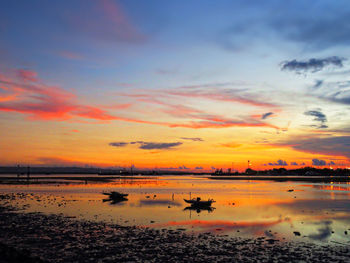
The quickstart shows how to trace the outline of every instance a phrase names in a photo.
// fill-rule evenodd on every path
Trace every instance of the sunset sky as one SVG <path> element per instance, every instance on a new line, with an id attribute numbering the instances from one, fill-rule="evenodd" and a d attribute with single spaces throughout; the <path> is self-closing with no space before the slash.
<path id="1" fill-rule="evenodd" d="M 46 1 L 42 0 L 22 1 L 3 0 L 0 4 L 0 121 L 1 129 L 0 152 L 0 165 L 89 165 L 105 167 L 134 165 L 138 168 L 209 171 L 215 168 L 245 169 L 249 159 L 253 169 L 294 168 L 313 165 L 317 167 L 349 167 L 350 146 L 350 5 L 348 0 L 310 1 L 226 1 L 198 0 L 174 1 L 102 0 Z"/>

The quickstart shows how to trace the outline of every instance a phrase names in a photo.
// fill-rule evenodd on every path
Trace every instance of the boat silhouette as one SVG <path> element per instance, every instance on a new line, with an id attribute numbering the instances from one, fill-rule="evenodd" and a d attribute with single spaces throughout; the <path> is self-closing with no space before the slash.
<path id="1" fill-rule="evenodd" d="M 103 202 L 111 202 L 111 204 L 117 204 L 121 202 L 129 200 L 126 198 L 128 195 L 129 194 L 118 193 L 120 192 L 112 191 L 114 192 L 106 193 L 102 193 L 107 196 L 109 197 L 105 199 L 103 199 Z"/>
<path id="2" fill-rule="evenodd" d="M 185 202 L 191 204 L 192 207 L 211 207 L 212 203 L 216 202 L 212 199 L 208 199 L 207 201 L 200 200 L 202 199 L 199 197 L 191 199 L 184 199 Z"/>

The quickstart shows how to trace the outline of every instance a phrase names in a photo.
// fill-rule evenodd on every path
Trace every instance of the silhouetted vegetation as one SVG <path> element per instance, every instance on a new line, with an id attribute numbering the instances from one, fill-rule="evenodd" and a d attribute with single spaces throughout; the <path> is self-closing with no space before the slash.
<path id="1" fill-rule="evenodd" d="M 283 175 L 294 176 L 350 176 L 350 169 L 340 169 L 342 168 L 334 169 L 325 168 L 319 169 L 321 168 L 307 167 L 302 167 L 304 168 L 292 169 L 280 168 L 276 168 L 265 170 L 254 170 L 250 168 L 247 168 L 244 173 L 235 172 L 233 173 L 225 172 L 221 169 L 217 169 L 212 175 L 220 176 L 221 175 L 225 176 L 246 175 L 274 175 L 279 176 Z"/>

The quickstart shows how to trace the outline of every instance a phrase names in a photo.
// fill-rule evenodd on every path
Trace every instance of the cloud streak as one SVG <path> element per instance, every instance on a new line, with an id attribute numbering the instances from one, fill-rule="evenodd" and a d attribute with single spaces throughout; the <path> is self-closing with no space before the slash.
<path id="1" fill-rule="evenodd" d="M 272 116 L 274 113 L 272 112 L 268 112 L 263 114 L 262 113 L 261 119 L 263 119 L 263 120 L 268 118 Z"/>
<path id="2" fill-rule="evenodd" d="M 201 142 L 205 141 L 201 138 L 197 137 L 182 137 L 179 139 L 185 140 L 189 140 L 194 141 Z"/>
<path id="3" fill-rule="evenodd" d="M 146 142 L 142 142 L 139 148 L 142 149 L 146 150 L 161 149 L 170 149 L 183 144 L 182 142 L 166 143 L 162 143 Z"/>
<path id="4" fill-rule="evenodd" d="M 322 129 L 323 128 L 328 128 L 328 126 L 324 124 L 327 122 L 327 118 L 326 115 L 319 110 L 311 110 L 309 111 L 304 112 L 304 115 L 308 116 L 312 116 L 314 117 L 314 121 L 320 122 L 320 126 L 318 128 Z"/>
<path id="5" fill-rule="evenodd" d="M 119 42 L 131 44 L 142 44 L 146 42 L 147 38 L 131 20 L 119 2 L 110 0 L 103 0 L 99 1 L 96 1 L 92 6 L 86 5 L 89 9 L 84 12 L 76 12 L 71 15 L 71 24 L 76 30 L 79 33 L 92 38 L 104 41 L 115 42 Z"/>
<path id="6" fill-rule="evenodd" d="M 226 89 L 216 90 L 200 89 L 202 88 L 196 89 L 187 89 L 183 88 L 181 89 L 166 91 L 168 95 L 185 97 L 189 98 L 200 98 L 218 101 L 231 102 L 233 103 L 244 104 L 257 107 L 268 107 L 273 108 L 278 107 L 277 105 L 253 98 L 248 94 L 242 94 L 242 90 Z"/>
<path id="7" fill-rule="evenodd" d="M 140 149 L 147 150 L 156 150 L 154 149 L 161 150 L 174 149 L 174 148 L 183 144 L 182 142 L 163 143 L 155 142 L 134 141 L 133 141 L 131 142 L 113 142 L 109 143 L 109 146 L 118 147 L 124 147 L 130 144 L 131 145 L 138 144 L 138 148 Z"/>
<path id="8" fill-rule="evenodd" d="M 123 147 L 129 144 L 126 142 L 112 142 L 108 144 L 111 146 L 116 147 Z"/>
<path id="9" fill-rule="evenodd" d="M 350 158 L 350 136 L 338 136 L 336 137 L 310 138 L 297 137 L 278 144 L 277 145 L 283 146 L 290 147 L 298 151 L 300 151 L 315 154 L 319 154 L 333 156 L 342 156 Z"/>
<path id="10" fill-rule="evenodd" d="M 333 57 L 321 58 L 323 59 L 312 58 L 308 60 L 304 61 L 290 60 L 292 61 L 285 61 L 281 63 L 281 70 L 284 71 L 293 71 L 300 74 L 300 73 L 304 73 L 309 72 L 314 73 L 320 71 L 329 66 L 339 67 L 339 68 L 343 67 L 343 61 L 346 59 L 336 56 L 331 56 Z"/>
<path id="11" fill-rule="evenodd" d="M 203 120 L 177 123 L 153 121 L 123 117 L 114 115 L 103 108 L 79 103 L 75 94 L 56 86 L 51 86 L 46 84 L 38 78 L 38 74 L 34 71 L 26 70 L 17 70 L 14 74 L 6 75 L 0 74 L 0 111 L 11 112 L 16 112 L 29 115 L 31 119 L 42 120 L 61 120 L 59 121 L 82 118 L 106 122 L 115 120 L 120 121 L 163 126 L 174 128 L 190 128 L 194 129 L 209 128 L 248 127 L 263 127 L 276 128 L 275 126 L 263 123 L 255 120 L 251 122 L 224 118 L 217 116 L 204 114 L 200 111 L 184 106 L 182 108 L 183 115 L 190 114 L 190 117 L 194 117 Z"/>

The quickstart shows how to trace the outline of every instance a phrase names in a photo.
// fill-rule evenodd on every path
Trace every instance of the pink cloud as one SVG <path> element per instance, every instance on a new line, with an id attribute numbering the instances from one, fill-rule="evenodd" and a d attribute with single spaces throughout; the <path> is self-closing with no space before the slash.
<path id="1" fill-rule="evenodd" d="M 166 93 L 170 95 L 185 97 L 201 98 L 220 101 L 231 102 L 242 104 L 247 104 L 252 106 L 273 108 L 278 107 L 277 105 L 259 100 L 255 98 L 248 98 L 248 96 L 239 95 L 237 91 L 231 90 L 229 91 L 231 92 L 219 90 L 215 91 L 205 90 L 207 91 L 201 90 L 195 90 L 191 89 L 187 90 L 183 89 L 181 90 L 177 90 L 167 91 Z M 254 96 L 249 96 L 252 97 Z"/>
<path id="2" fill-rule="evenodd" d="M 195 129 L 208 128 L 218 128 L 239 127 L 263 127 L 279 129 L 279 127 L 270 124 L 264 123 L 259 123 L 245 122 L 226 120 L 227 121 L 216 122 L 204 121 L 192 122 L 186 123 L 172 124 L 168 127 L 174 127 L 191 128 Z"/>
<path id="3" fill-rule="evenodd" d="M 113 109 L 127 109 L 131 107 L 132 105 L 132 103 L 126 103 L 122 104 L 116 104 L 108 106 L 104 106 L 104 108 Z"/>
<path id="4" fill-rule="evenodd" d="M 59 87 L 48 85 L 38 78 L 38 74 L 34 71 L 26 70 L 18 70 L 13 74 L 6 75 L 0 74 L 0 111 L 9 112 L 17 112 L 27 115 L 30 119 L 45 120 L 71 120 L 85 122 L 79 118 L 108 122 L 113 120 L 120 121 L 163 126 L 174 128 L 178 127 L 183 128 L 191 128 L 195 129 L 206 128 L 246 127 L 259 127 L 278 128 L 275 126 L 255 120 L 247 119 L 248 120 L 230 119 L 220 116 L 207 114 L 204 112 L 185 105 L 169 105 L 159 101 L 153 100 L 154 103 L 169 106 L 164 111 L 171 115 L 184 118 L 196 119 L 195 121 L 179 122 L 162 122 L 130 118 L 114 115 L 105 109 L 126 109 L 130 107 L 131 103 L 119 104 L 109 107 L 87 105 L 79 102 L 74 93 L 65 90 Z"/>
<path id="5" fill-rule="evenodd" d="M 147 38 L 134 24 L 124 10 L 122 6 L 118 1 L 106 0 L 94 1 L 94 2 L 91 12 L 83 12 L 72 15 L 73 24 L 79 32 L 84 33 L 94 38 L 110 41 L 128 42 L 137 44 L 145 42 Z"/>
<path id="6" fill-rule="evenodd" d="M 1 88 L 6 91 L 5 95 L 0 93 L 0 111 L 13 112 L 17 112 L 29 115 L 31 119 L 35 119 L 48 120 L 52 119 L 65 120 L 70 119 L 77 116 L 91 119 L 102 120 L 111 120 L 116 119 L 116 117 L 99 108 L 78 103 L 75 94 L 68 92 L 61 88 L 47 85 L 40 80 L 36 72 L 28 70 L 19 70 L 14 73 L 6 76 L 0 74 L 0 83 L 3 87 Z"/>
<path id="7" fill-rule="evenodd" d="M 145 36 L 140 33 L 133 25 L 130 21 L 126 14 L 119 3 L 115 1 L 107 0 L 101 0 L 100 2 L 103 10 L 105 14 L 109 19 L 109 20 L 113 22 L 113 27 L 116 33 L 120 38 L 135 41 L 141 41 L 145 39 Z"/>
<path id="8" fill-rule="evenodd" d="M 209 114 L 203 111 L 189 106 L 178 104 L 172 104 L 155 98 L 150 94 L 122 94 L 127 96 L 136 98 L 139 101 L 160 105 L 166 107 L 160 110 L 165 113 L 174 117 L 193 119 L 197 119 L 199 121 L 192 121 L 184 123 L 177 123 L 169 124 L 169 127 L 177 127 L 198 129 L 205 128 L 216 128 L 239 127 L 265 127 L 279 129 L 277 126 L 263 122 L 262 121 L 251 116 L 246 118 L 245 120 L 226 118 L 222 116 Z M 163 97 L 162 93 L 159 97 Z"/>
<path id="9" fill-rule="evenodd" d="M 37 73 L 35 71 L 20 69 L 18 70 L 18 74 L 23 81 L 34 82 L 35 82 L 39 79 L 37 79 Z"/>

